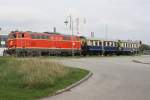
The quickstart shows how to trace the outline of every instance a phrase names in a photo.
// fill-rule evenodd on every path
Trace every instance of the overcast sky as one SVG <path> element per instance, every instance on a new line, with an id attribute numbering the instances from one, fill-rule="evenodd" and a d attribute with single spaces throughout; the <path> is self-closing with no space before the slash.
<path id="1" fill-rule="evenodd" d="M 2 32 L 6 32 L 17 29 L 20 30 L 24 31 L 28 31 L 28 30 L 41 32 L 46 31 L 52 31 L 54 26 L 57 27 L 57 31 L 63 33 L 70 34 L 69 28 L 69 24 L 67 27 L 64 23 L 65 20 L 68 15 L 72 15 L 74 19 L 74 32 L 76 32 L 76 23 L 75 18 L 79 17 L 80 26 L 79 31 L 80 31 L 80 35 L 90 36 L 90 32 L 94 32 L 95 33 L 95 37 L 100 38 L 105 38 L 105 31 L 106 27 L 105 27 L 107 24 L 107 38 L 114 39 L 126 39 L 141 40 L 145 42 L 146 43 L 150 44 L 150 9 L 150 0 L 0 0 L 0 27 L 2 28 Z M 86 19 L 86 23 L 84 23 L 84 19 Z"/>

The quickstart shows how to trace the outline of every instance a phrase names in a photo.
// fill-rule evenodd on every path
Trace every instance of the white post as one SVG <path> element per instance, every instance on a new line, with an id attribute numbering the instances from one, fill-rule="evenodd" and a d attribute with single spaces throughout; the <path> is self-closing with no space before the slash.
<path id="1" fill-rule="evenodd" d="M 104 48 L 104 41 L 102 39 L 102 56 L 104 56 L 104 51 L 105 53 Z"/>

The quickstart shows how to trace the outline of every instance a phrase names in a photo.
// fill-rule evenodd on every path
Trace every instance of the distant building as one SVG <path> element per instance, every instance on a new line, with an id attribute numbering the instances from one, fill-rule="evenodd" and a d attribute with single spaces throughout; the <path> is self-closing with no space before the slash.
<path id="1" fill-rule="evenodd" d="M 0 56 L 4 56 L 3 55 L 4 50 L 7 48 L 7 43 L 8 35 L 0 35 Z"/>
<path id="2" fill-rule="evenodd" d="M 8 36 L 9 35 L 0 35 L 0 48 L 6 48 L 7 46 L 7 42 L 6 44 Z"/>

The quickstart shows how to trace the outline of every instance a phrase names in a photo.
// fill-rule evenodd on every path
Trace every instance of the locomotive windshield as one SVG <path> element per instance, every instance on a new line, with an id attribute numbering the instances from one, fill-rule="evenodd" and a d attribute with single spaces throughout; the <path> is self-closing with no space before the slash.
<path id="1" fill-rule="evenodd" d="M 10 33 L 9 38 L 12 39 L 16 38 L 16 34 L 11 34 Z"/>

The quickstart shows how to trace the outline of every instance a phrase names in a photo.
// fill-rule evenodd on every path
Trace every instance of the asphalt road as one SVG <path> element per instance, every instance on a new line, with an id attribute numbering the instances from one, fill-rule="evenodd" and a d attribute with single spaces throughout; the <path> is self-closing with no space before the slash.
<path id="1" fill-rule="evenodd" d="M 138 60 L 147 61 L 145 62 L 150 62 L 150 56 L 137 56 L 133 57 L 95 57 L 87 58 L 71 59 L 67 59 L 62 61 L 63 63 L 71 66 L 78 67 L 90 70 L 94 74 L 90 79 L 78 86 L 74 88 L 67 92 L 51 97 L 43 99 L 44 100 L 150 100 L 150 65 L 137 63 L 132 62 L 133 59 Z"/>

